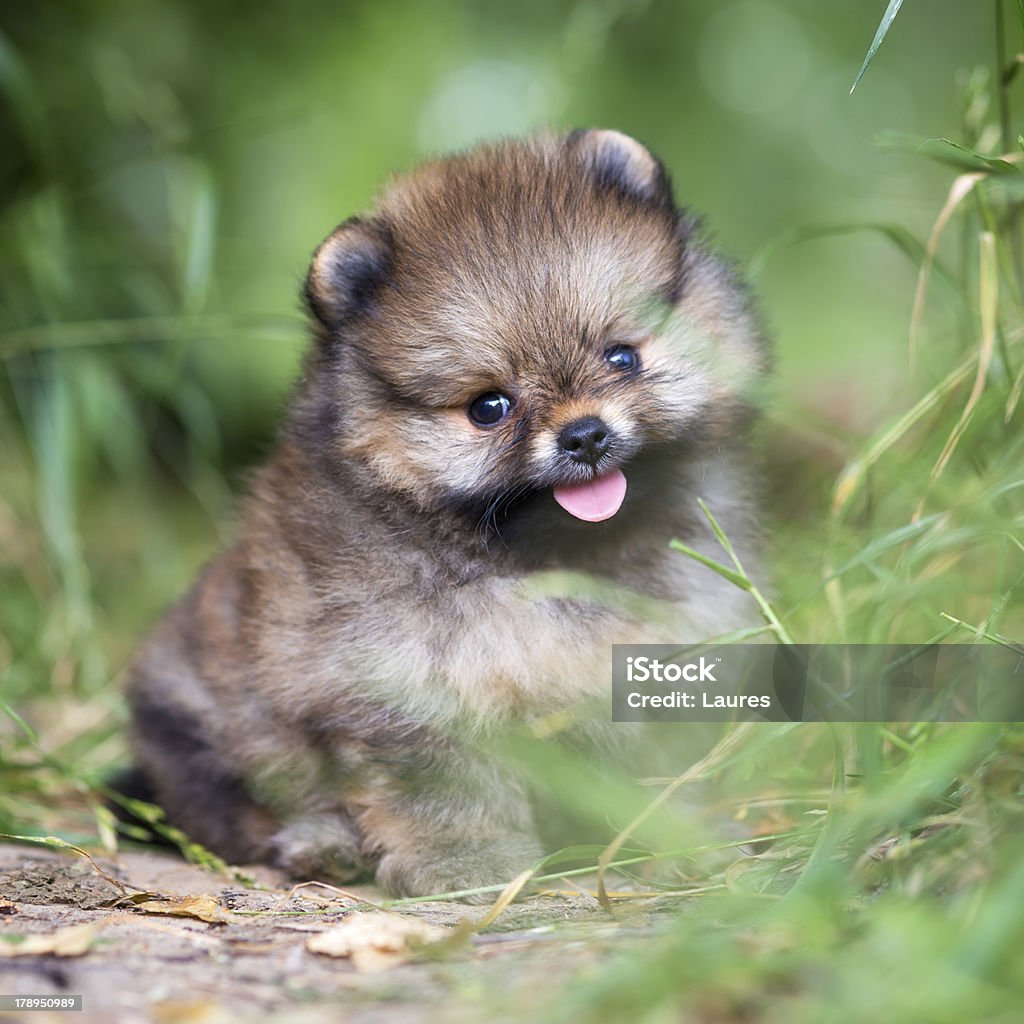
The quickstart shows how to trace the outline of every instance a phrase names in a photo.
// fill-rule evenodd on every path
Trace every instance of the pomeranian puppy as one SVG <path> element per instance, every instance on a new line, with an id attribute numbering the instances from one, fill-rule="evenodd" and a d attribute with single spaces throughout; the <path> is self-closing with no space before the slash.
<path id="1" fill-rule="evenodd" d="M 233 862 L 271 861 L 297 877 L 347 881 L 370 871 L 393 894 L 417 895 L 489 885 L 509 879 L 541 855 L 523 778 L 488 749 L 494 728 L 601 704 L 606 734 L 629 727 L 607 725 L 614 642 L 694 642 L 750 625 L 757 617 L 746 593 L 668 547 L 674 536 L 717 559 L 722 554 L 696 501 L 703 497 L 740 552 L 756 565 L 756 529 L 745 455 L 753 388 L 767 366 L 766 345 L 737 276 L 698 239 L 694 221 L 675 205 L 665 170 L 642 144 L 613 130 L 591 130 L 489 145 L 421 167 L 387 186 L 372 213 L 343 222 L 315 252 L 305 288 L 314 339 L 274 452 L 255 477 L 236 544 L 210 563 L 139 654 L 129 672 L 133 751 L 154 798 L 190 836 Z"/>

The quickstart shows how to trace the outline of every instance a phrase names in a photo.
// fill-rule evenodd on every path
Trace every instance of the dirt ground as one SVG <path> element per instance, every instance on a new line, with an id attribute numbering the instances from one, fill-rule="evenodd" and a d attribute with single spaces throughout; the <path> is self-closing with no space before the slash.
<path id="1" fill-rule="evenodd" d="M 0 995 L 83 995 L 83 1012 L 0 1012 L 0 1019 L 111 1024 L 148 1021 L 216 1024 L 237 1019 L 253 1022 L 340 1020 L 367 1023 L 540 1019 L 550 1001 L 554 979 L 561 990 L 579 972 L 590 972 L 614 951 L 656 928 L 656 906 L 617 919 L 603 910 L 582 884 L 576 893 L 567 880 L 559 891 L 534 896 L 511 905 L 489 928 L 453 943 L 452 932 L 464 919 L 479 921 L 488 908 L 436 901 L 378 912 L 363 902 L 384 899 L 373 887 L 352 887 L 349 897 L 316 886 L 293 890 L 283 876 L 267 868 L 252 869 L 255 886 L 242 885 L 163 852 L 121 852 L 116 861 L 98 856 L 94 864 L 77 854 L 0 843 Z M 438 929 L 426 938 L 448 940 L 431 952 L 395 933 L 418 928 L 417 921 Z M 349 955 L 329 955 L 306 948 L 310 940 L 336 946 Z"/>

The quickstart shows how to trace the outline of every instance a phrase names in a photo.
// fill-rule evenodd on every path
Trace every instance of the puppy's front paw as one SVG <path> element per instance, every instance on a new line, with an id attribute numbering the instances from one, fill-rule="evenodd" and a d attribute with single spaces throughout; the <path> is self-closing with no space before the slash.
<path id="1" fill-rule="evenodd" d="M 489 840 L 465 840 L 426 844 L 418 848 L 387 852 L 377 867 L 377 881 L 395 896 L 424 896 L 506 884 L 542 857 L 541 847 L 529 837 L 502 837 Z M 492 902 L 497 892 L 459 897 L 467 902 L 482 903 Z"/>
<path id="2" fill-rule="evenodd" d="M 338 814 L 321 814 L 295 820 L 282 827 L 271 839 L 271 861 L 297 879 L 349 883 L 369 873 L 370 865 L 361 852 L 359 836 L 349 820 Z"/>

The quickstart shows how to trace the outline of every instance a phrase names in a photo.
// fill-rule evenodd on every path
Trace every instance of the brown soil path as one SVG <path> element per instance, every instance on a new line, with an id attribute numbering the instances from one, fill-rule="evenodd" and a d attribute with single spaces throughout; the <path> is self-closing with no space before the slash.
<path id="1" fill-rule="evenodd" d="M 255 888 L 234 882 L 162 852 L 123 852 L 115 861 L 98 856 L 95 866 L 80 856 L 25 846 L 0 844 L 0 995 L 83 995 L 84 1012 L 0 1012 L 0 1018 L 35 1024 L 142 1024 L 216 1024 L 236 1020 L 298 1024 L 323 1020 L 376 1024 L 541 1019 L 553 995 L 649 927 L 633 916 L 625 925 L 608 916 L 586 892 L 538 896 L 510 906 L 494 925 L 443 956 L 408 955 L 386 950 L 389 940 L 371 938 L 369 955 L 338 958 L 307 950 L 308 940 L 372 910 L 365 905 L 314 886 L 294 892 L 282 876 L 267 868 L 254 868 Z M 393 913 L 451 931 L 464 919 L 478 920 L 487 908 L 437 902 L 403 906 Z M 371 886 L 346 890 L 366 901 L 383 899 Z M 26 936 L 42 950 L 14 956 Z M 153 894 L 142 906 L 138 889 Z M 186 897 L 206 898 L 181 904 Z"/>

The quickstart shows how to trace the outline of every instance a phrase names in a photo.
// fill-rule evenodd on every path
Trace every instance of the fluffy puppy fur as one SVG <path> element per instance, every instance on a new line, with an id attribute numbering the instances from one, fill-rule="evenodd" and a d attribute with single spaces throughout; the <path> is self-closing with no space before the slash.
<path id="1" fill-rule="evenodd" d="M 668 548 L 673 536 L 715 557 L 721 556 L 696 503 L 703 496 L 749 563 L 757 563 L 744 455 L 751 389 L 766 365 L 765 347 L 742 286 L 696 236 L 693 221 L 676 207 L 662 165 L 641 144 L 617 132 L 596 130 L 498 143 L 425 165 L 386 187 L 373 213 L 344 222 L 315 252 L 305 289 L 315 337 L 274 453 L 254 478 L 237 543 L 210 564 L 140 652 L 130 673 L 134 755 L 156 798 L 187 833 L 234 862 L 277 862 L 296 876 L 347 880 L 371 870 L 391 892 L 414 895 L 505 881 L 541 854 L 522 778 L 488 750 L 493 729 L 608 699 L 613 642 L 692 642 L 750 624 L 755 615 L 744 593 Z M 584 521 L 554 499 L 621 474 L 628 486 L 620 508 L 602 521 Z M 583 456 L 572 439 L 583 422 Z"/>

